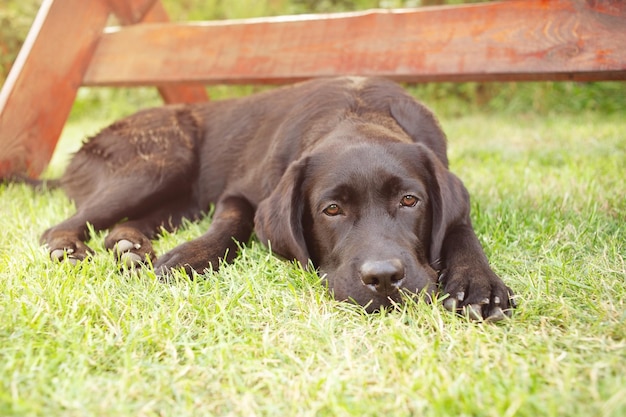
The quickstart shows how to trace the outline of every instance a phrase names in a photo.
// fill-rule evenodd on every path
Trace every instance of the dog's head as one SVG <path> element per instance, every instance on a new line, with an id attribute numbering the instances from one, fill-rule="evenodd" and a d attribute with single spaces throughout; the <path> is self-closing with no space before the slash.
<path id="1" fill-rule="evenodd" d="M 296 259 L 306 266 L 310 260 L 325 279 L 329 288 L 337 299 L 354 301 L 372 310 L 400 301 L 401 293 L 434 292 L 437 278 L 436 269 L 446 230 L 462 213 L 464 190 L 457 179 L 423 145 L 394 143 L 386 146 L 379 144 L 358 144 L 336 149 L 332 147 L 304 158 L 292 164 L 272 195 L 258 206 L 256 220 L 256 233 L 262 241 L 270 241 L 274 252 L 288 259 Z"/>
<path id="2" fill-rule="evenodd" d="M 415 144 L 410 138 L 414 134 L 423 135 L 423 130 L 399 124 L 401 128 L 393 129 L 373 123 L 345 123 L 335 129 L 324 143 L 290 165 L 271 195 L 258 206 L 255 221 L 256 233 L 263 243 L 269 241 L 274 252 L 288 259 L 296 259 L 304 266 L 311 262 L 325 280 L 332 293 L 338 300 L 351 300 L 366 307 L 369 312 L 401 301 L 402 294 L 428 293 L 427 299 L 435 291 L 442 246 L 447 230 L 468 213 L 467 195 L 462 183 L 446 169 L 445 140 L 434 119 L 430 119 L 429 128 L 440 137 L 419 138 Z M 438 144 L 435 151 L 430 143 Z"/>

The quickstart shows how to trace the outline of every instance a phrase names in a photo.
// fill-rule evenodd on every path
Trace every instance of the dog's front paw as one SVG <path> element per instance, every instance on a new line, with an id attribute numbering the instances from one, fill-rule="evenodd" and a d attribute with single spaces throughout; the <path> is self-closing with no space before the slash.
<path id="1" fill-rule="evenodd" d="M 158 276 L 166 276 L 170 274 L 172 270 L 184 269 L 191 278 L 194 271 L 198 273 L 202 273 L 210 267 L 206 249 L 203 245 L 196 241 L 191 241 L 180 245 L 159 257 L 154 264 L 154 269 Z"/>
<path id="2" fill-rule="evenodd" d="M 48 249 L 50 258 L 54 261 L 66 261 L 72 264 L 76 264 L 94 254 L 94 251 L 80 240 L 72 232 L 60 232 L 49 230 L 42 236 L 42 241 L 47 248 Z"/>
<path id="3" fill-rule="evenodd" d="M 512 311 L 516 306 L 511 289 L 487 266 L 474 266 L 470 267 L 450 267 L 442 273 L 439 280 L 444 291 L 449 296 L 442 303 L 447 310 L 464 314 L 473 320 L 494 322 L 503 320 L 512 315 Z"/>
<path id="4" fill-rule="evenodd" d="M 66 261 L 74 265 L 86 259 L 94 253 L 94 251 L 82 242 L 73 242 L 65 245 L 57 246 L 54 249 L 50 248 L 50 258 L 54 261 Z"/>
<path id="5" fill-rule="evenodd" d="M 150 242 L 142 244 L 140 243 L 136 243 L 126 239 L 119 239 L 113 246 L 112 251 L 120 264 L 124 267 L 132 269 L 132 268 L 143 265 L 151 260 L 155 257 Z"/>
<path id="6" fill-rule="evenodd" d="M 150 241 L 144 234 L 133 228 L 121 226 L 117 226 L 105 239 L 105 247 L 114 254 L 121 266 L 131 269 L 135 267 L 141 266 L 151 261 L 155 258 L 154 250 Z"/>

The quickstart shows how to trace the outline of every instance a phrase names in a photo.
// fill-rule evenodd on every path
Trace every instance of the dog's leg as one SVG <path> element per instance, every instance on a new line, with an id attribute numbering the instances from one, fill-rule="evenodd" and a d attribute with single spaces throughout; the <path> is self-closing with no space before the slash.
<path id="1" fill-rule="evenodd" d="M 198 238 L 180 245 L 158 258 L 154 266 L 158 274 L 167 275 L 173 269 L 182 267 L 190 274 L 194 271 L 201 272 L 210 267 L 217 269 L 221 260 L 230 261 L 236 254 L 238 242 L 246 242 L 250 237 L 253 229 L 254 217 L 254 208 L 244 197 L 230 196 L 221 199 L 216 205 L 215 212 L 212 222 L 207 232 Z"/>
<path id="2" fill-rule="evenodd" d="M 164 186 L 160 183 L 138 177 L 120 179 L 113 177 L 102 179 L 97 183 L 98 188 L 92 191 L 86 198 L 82 198 L 77 205 L 77 211 L 73 216 L 44 232 L 40 241 L 48 247 L 50 256 L 53 260 L 62 260 L 66 258 L 73 263 L 84 259 L 93 252 L 84 242 L 89 238 L 87 225 L 91 224 L 96 231 L 107 229 L 126 218 L 135 219 L 143 217 L 155 206 L 162 205 L 163 201 L 182 199 L 185 194 L 184 190 L 176 190 L 171 186 Z"/>
<path id="3" fill-rule="evenodd" d="M 511 315 L 511 309 L 515 307 L 513 293 L 491 269 L 486 256 L 478 239 L 470 225 L 461 225 L 448 230 L 442 249 L 442 257 L 445 263 L 445 269 L 440 279 L 445 292 L 451 296 L 444 301 L 444 306 L 450 311 L 465 311 L 472 319 L 481 320 L 498 321 Z"/>
<path id="4" fill-rule="evenodd" d="M 113 252 L 119 262 L 123 265 L 130 268 L 143 264 L 148 260 L 152 262 L 156 258 L 151 241 L 161 230 L 172 231 L 182 224 L 183 219 L 196 220 L 202 211 L 186 199 L 179 199 L 160 206 L 157 210 L 147 213 L 144 217 L 133 219 L 117 224 L 106 237 L 104 243 L 106 248 Z"/>

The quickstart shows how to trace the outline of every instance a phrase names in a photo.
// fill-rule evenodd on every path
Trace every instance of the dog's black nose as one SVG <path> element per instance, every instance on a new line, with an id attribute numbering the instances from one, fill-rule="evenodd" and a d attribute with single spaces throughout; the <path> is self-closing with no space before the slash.
<path id="1" fill-rule="evenodd" d="M 404 265 L 400 259 L 396 258 L 382 261 L 367 261 L 362 264 L 359 271 L 363 284 L 383 295 L 389 295 L 396 291 L 404 278 L 405 272 Z"/>

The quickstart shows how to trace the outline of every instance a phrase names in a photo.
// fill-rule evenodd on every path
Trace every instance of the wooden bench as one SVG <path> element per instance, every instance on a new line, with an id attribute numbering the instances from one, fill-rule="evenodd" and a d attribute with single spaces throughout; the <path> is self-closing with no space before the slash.
<path id="1" fill-rule="evenodd" d="M 371 10 L 362 12 L 205 22 L 171 23 L 159 0 L 44 0 L 24 45 L 0 93 L 0 178 L 11 173 L 24 173 L 34 177 L 40 174 L 49 161 L 80 86 L 156 86 L 166 103 L 208 100 L 204 85 L 221 83 L 234 84 L 285 83 L 309 78 L 345 74 L 375 75 L 408 82 L 546 80 L 626 80 L 626 2 L 614 0 L 523 0 L 399 10 Z M 116 15 L 123 27 L 105 27 L 110 14 Z"/>

